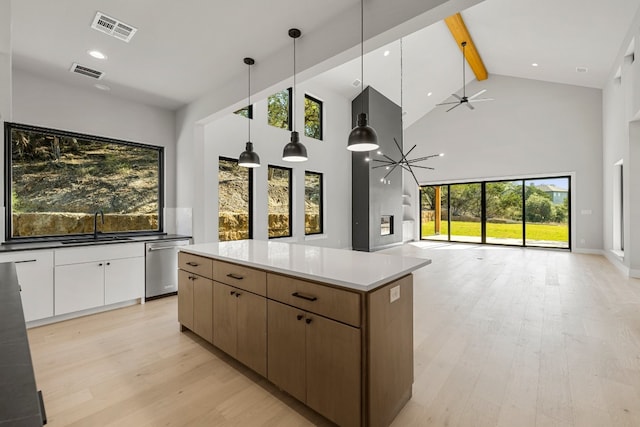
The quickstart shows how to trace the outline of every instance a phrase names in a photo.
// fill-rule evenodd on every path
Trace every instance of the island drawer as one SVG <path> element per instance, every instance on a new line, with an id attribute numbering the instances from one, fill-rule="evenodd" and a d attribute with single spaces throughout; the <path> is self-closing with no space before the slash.
<path id="1" fill-rule="evenodd" d="M 357 293 L 289 277 L 277 274 L 267 273 L 267 298 L 274 300 L 357 327 L 361 324 L 361 296 Z"/>
<path id="2" fill-rule="evenodd" d="M 180 251 L 178 254 L 178 265 L 180 269 L 205 277 L 211 279 L 213 278 L 213 259 L 208 258 Z"/>
<path id="3" fill-rule="evenodd" d="M 214 274 L 213 279 L 218 282 L 224 283 L 262 296 L 266 296 L 266 288 L 267 276 L 266 272 L 240 265 L 216 260 L 214 263 Z"/>

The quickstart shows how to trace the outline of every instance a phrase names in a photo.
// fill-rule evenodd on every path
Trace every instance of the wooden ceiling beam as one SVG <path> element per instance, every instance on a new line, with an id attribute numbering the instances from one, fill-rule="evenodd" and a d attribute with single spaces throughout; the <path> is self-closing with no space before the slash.
<path id="1" fill-rule="evenodd" d="M 460 13 L 457 13 L 448 17 L 444 20 L 459 48 L 462 50 L 461 43 L 465 41 L 467 42 L 465 49 L 465 55 L 467 62 L 474 73 L 478 81 L 484 80 L 488 78 L 488 73 L 472 39 Z"/>

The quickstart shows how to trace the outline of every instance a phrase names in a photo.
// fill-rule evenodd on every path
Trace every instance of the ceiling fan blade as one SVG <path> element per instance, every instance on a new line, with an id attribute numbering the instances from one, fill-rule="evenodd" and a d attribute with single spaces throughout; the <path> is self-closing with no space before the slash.
<path id="1" fill-rule="evenodd" d="M 467 98 L 470 100 L 471 100 L 477 97 L 487 91 L 485 90 L 487 89 L 482 89 L 482 90 L 473 95 Z"/>
<path id="2" fill-rule="evenodd" d="M 469 102 L 474 102 L 472 103 L 478 102 L 493 101 L 496 99 L 490 98 L 481 98 L 479 99 L 469 99 Z"/>
<path id="3" fill-rule="evenodd" d="M 467 101 L 466 105 L 469 109 L 473 110 L 476 108 L 474 107 L 468 102 Z"/>
<path id="4" fill-rule="evenodd" d="M 457 104 L 450 108 L 445 111 L 448 112 L 461 105 L 461 103 L 457 103 Z"/>
<path id="5" fill-rule="evenodd" d="M 452 94 L 453 98 L 454 97 L 460 101 L 462 101 L 463 98 L 456 94 Z"/>
<path id="6" fill-rule="evenodd" d="M 461 102 L 457 101 L 453 101 L 455 102 L 448 102 L 436 104 L 436 106 L 449 105 L 458 104 Z"/>

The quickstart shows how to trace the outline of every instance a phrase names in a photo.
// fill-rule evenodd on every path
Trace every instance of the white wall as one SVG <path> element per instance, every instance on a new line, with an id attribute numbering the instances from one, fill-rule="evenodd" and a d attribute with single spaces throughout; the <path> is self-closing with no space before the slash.
<path id="1" fill-rule="evenodd" d="M 325 89 L 298 82 L 296 90 L 296 129 L 300 134 L 301 141 L 307 149 L 309 160 L 300 164 L 282 161 L 283 146 L 290 141 L 290 131 L 267 125 L 267 99 L 254 102 L 253 112 L 254 118 L 251 123 L 251 139 L 261 160 L 261 167 L 254 169 L 254 216 L 253 239 L 268 240 L 267 187 L 267 165 L 288 167 L 293 169 L 293 236 L 279 241 L 302 242 L 311 245 L 345 248 L 351 245 L 351 154 L 346 148 L 347 137 L 351 129 L 350 116 L 350 101 Z M 247 118 L 230 113 L 204 127 L 204 172 L 202 189 L 196 195 L 204 204 L 204 218 L 193 217 L 197 221 L 203 221 L 204 233 L 194 233 L 194 239 L 198 242 L 218 241 L 218 157 L 236 158 L 244 150 L 247 139 Z M 323 172 L 324 198 L 324 234 L 305 237 L 304 231 L 304 171 Z M 303 121 L 305 92 L 323 101 L 324 113 L 324 134 L 321 141 L 304 136 Z"/>
<path id="2" fill-rule="evenodd" d="M 640 188 L 636 185 L 640 180 L 640 105 L 640 65 L 638 60 L 640 52 L 638 46 L 640 39 L 640 10 L 636 15 L 621 46 L 603 91 L 603 159 L 602 164 L 604 185 L 603 198 L 603 207 L 604 215 L 603 226 L 605 254 L 612 262 L 633 277 L 640 277 Z M 614 206 L 614 196 L 616 163 L 621 161 L 624 167 L 623 185 L 624 189 L 624 252 L 622 257 L 613 252 L 614 246 L 614 222 L 618 214 Z"/>
<path id="3" fill-rule="evenodd" d="M 495 75 L 491 75 L 488 80 L 480 82 L 475 81 L 467 86 L 467 94 L 473 94 L 482 89 L 488 89 L 483 97 L 493 97 L 495 101 L 475 104 L 476 109 L 472 111 L 463 106 L 449 112 L 439 106 L 405 131 L 405 147 L 418 146 L 412 155 L 416 157 L 444 152 L 446 157 L 432 159 L 428 165 L 435 167 L 435 171 L 416 171 L 421 184 L 505 178 L 532 177 L 572 174 L 572 248 L 577 251 L 597 251 L 603 248 L 602 226 L 602 94 L 601 90 Z"/>
<path id="4" fill-rule="evenodd" d="M 13 69 L 13 89 L 12 118 L 13 122 L 101 136 L 165 147 L 165 206 L 170 210 L 175 207 L 176 193 L 176 175 L 175 112 L 126 100 L 96 89 L 83 89 L 48 80 L 40 76 L 18 69 Z M 166 219 L 165 230 L 170 232 L 175 230 L 175 219 L 168 215 Z"/>

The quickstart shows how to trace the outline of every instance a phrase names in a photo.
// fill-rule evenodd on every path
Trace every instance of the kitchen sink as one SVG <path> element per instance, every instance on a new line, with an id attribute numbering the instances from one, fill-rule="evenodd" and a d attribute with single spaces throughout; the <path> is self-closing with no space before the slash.
<path id="1" fill-rule="evenodd" d="M 91 237 L 81 238 L 61 241 L 62 244 L 100 244 L 105 243 L 120 242 L 131 241 L 133 238 L 118 236 L 98 236 L 97 238 Z"/>

